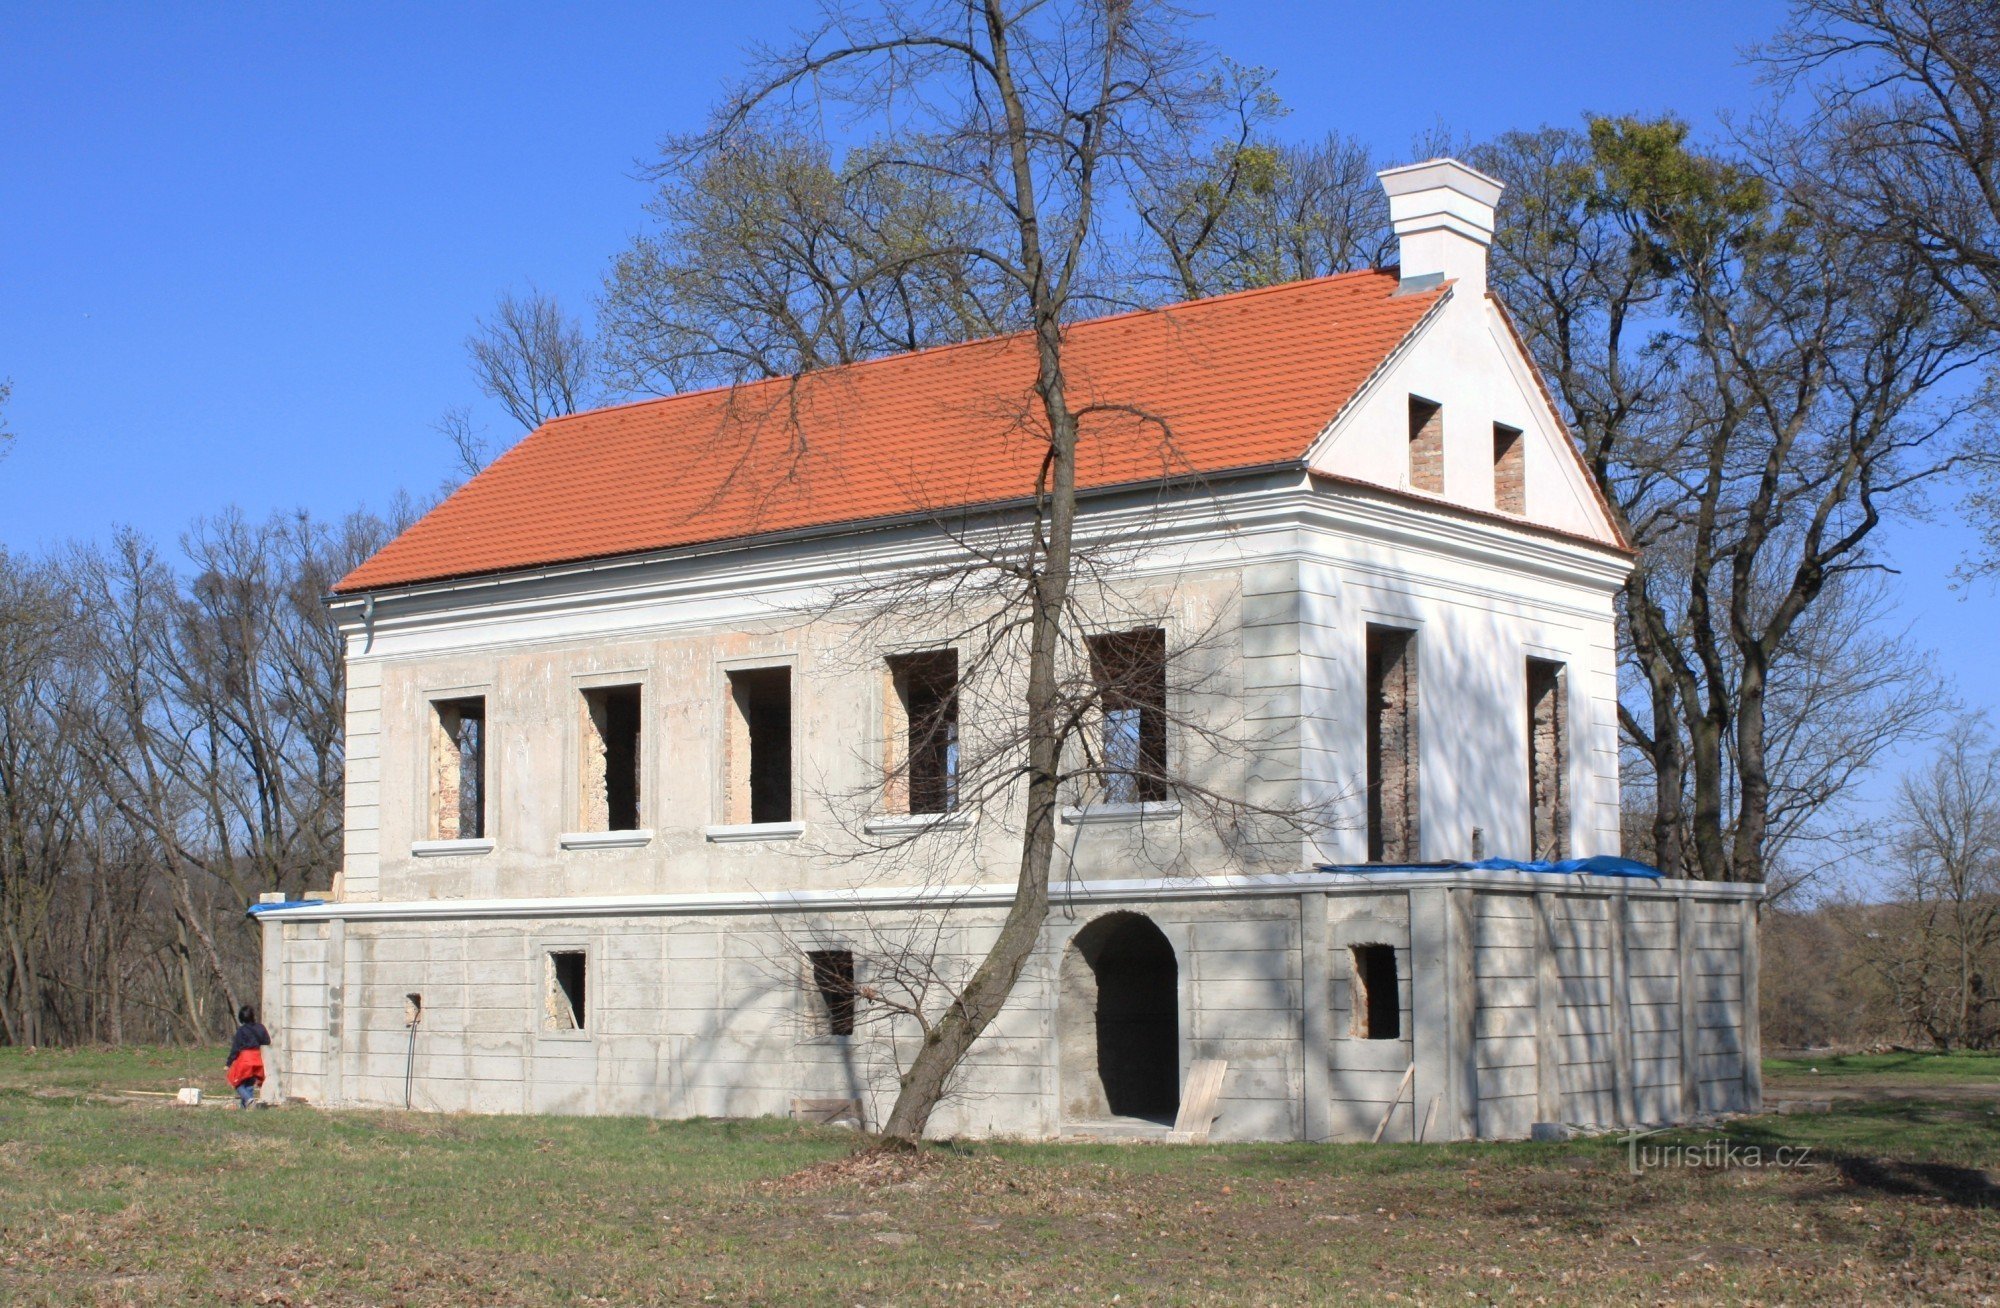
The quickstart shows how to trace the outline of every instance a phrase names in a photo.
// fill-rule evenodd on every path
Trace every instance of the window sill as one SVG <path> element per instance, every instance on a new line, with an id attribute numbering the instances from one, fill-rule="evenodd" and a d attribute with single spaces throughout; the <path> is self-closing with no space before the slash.
<path id="1" fill-rule="evenodd" d="M 1116 824 L 1180 818 L 1183 806 L 1177 801 L 1148 802 L 1064 807 L 1060 815 L 1061 823 L 1073 825 Z"/>
<path id="2" fill-rule="evenodd" d="M 798 822 L 709 825 L 704 830 L 705 839 L 713 843 L 738 843 L 787 841 L 799 839 L 805 831 L 805 824 Z"/>
<path id="3" fill-rule="evenodd" d="M 580 832 L 564 833 L 558 836 L 560 848 L 567 850 L 616 849 L 644 847 L 652 841 L 654 833 L 649 829 L 630 829 L 626 830 Z"/>
<path id="4" fill-rule="evenodd" d="M 916 835 L 931 831 L 961 831 L 970 828 L 974 821 L 974 814 L 968 810 L 955 810 L 941 813 L 884 815 L 866 819 L 863 825 L 864 833 L 871 835 L 902 836 Z"/>
<path id="5" fill-rule="evenodd" d="M 571 1028 L 573 1029 L 554 1030 L 542 1029 L 537 1032 L 537 1039 L 543 1041 L 569 1043 L 588 1043 L 591 1038 L 591 1031 L 586 1028 Z"/>
<path id="6" fill-rule="evenodd" d="M 454 839 L 412 841 L 410 848 L 411 855 L 419 858 L 484 855 L 493 851 L 496 842 L 490 838 Z"/>

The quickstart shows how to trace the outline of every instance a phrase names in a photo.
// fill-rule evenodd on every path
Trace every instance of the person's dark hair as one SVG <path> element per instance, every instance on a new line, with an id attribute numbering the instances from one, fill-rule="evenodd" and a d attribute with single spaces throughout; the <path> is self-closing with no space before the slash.
<path id="1" fill-rule="evenodd" d="M 248 1024 L 256 1022 L 256 1010 L 252 1006 L 244 1005 L 239 1010 L 237 1015 L 240 1023 Z"/>

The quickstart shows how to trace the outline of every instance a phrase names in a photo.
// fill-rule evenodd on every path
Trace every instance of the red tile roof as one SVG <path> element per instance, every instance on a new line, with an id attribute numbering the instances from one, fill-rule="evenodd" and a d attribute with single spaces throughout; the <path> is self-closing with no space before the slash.
<path id="1" fill-rule="evenodd" d="M 577 413 L 547 422 L 342 580 L 335 591 L 346 593 L 1016 500 L 1032 494 L 1043 449 L 1032 339 L 1019 334 L 899 355 L 815 373 Z M 1083 417 L 1078 479 L 1085 489 L 1301 461 L 1314 439 L 1445 293 L 1440 289 L 1398 296 L 1395 274 L 1368 270 L 1077 323 L 1065 339 L 1071 404 L 1108 406 Z"/>

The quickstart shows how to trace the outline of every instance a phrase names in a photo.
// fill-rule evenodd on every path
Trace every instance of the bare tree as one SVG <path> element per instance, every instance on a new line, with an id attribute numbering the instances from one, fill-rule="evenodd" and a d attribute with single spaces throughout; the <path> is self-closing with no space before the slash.
<path id="1" fill-rule="evenodd" d="M 502 293 L 490 318 L 480 318 L 465 343 L 479 387 L 489 397 L 498 401 L 523 428 L 531 431 L 552 418 L 574 412 L 593 403 L 595 368 L 593 348 L 580 323 L 563 312 L 555 298 L 531 287 L 525 296 Z"/>
<path id="2" fill-rule="evenodd" d="M 608 373 L 622 390 L 657 393 L 791 375 L 885 354 L 990 335 L 1022 324 L 1018 290 L 970 248 L 1005 235 L 988 208 L 971 202 L 945 178 L 883 160 L 867 145 L 850 151 L 836 164 L 832 147 L 810 133 L 743 122 L 698 150 L 671 139 L 650 171 L 659 189 L 647 206 L 659 229 L 642 235 L 614 260 L 599 307 Z"/>
<path id="3" fill-rule="evenodd" d="M 37 560 L 0 551 L 0 1043 L 215 1038 L 218 1017 L 255 981 L 259 940 L 242 913 L 262 892 L 327 886 L 338 866 L 342 841 L 344 643 L 321 602 L 336 581 L 415 516 L 401 499 L 387 518 L 365 513 L 326 523 L 293 512 L 253 523 L 234 511 L 195 521 L 172 557 L 130 532 L 99 548 L 65 550 Z"/>
<path id="4" fill-rule="evenodd" d="M 820 788 L 815 809 L 834 818 L 810 852 L 843 861 L 855 890 L 894 889 L 892 905 L 829 922 L 774 923 L 765 950 L 769 979 L 777 987 L 818 990 L 807 1019 L 837 1025 L 859 1081 L 873 1085 L 880 1071 L 904 1081 L 948 1021 L 977 972 L 993 909 L 967 907 L 964 894 L 992 852 L 991 829 L 1013 839 L 1037 728 L 1024 699 L 1033 633 L 1015 596 L 1020 562 L 1035 551 L 1033 532 L 998 515 L 957 515 L 932 523 L 952 548 L 937 564 L 839 587 L 812 613 L 812 629 L 832 637 L 814 658 L 822 673 L 888 676 L 889 728 L 846 771 L 861 781 L 850 789 Z M 1266 725 L 1248 719 L 1235 689 L 1240 613 L 1225 579 L 1157 570 L 1164 514 L 1221 513 L 1200 489 L 1161 490 L 1158 511 L 1127 518 L 1115 529 L 1080 521 L 1045 726 L 1056 737 L 1054 790 L 1075 820 L 1088 808 L 1171 804 L 1173 817 L 1135 824 L 1118 850 L 1122 868 L 1146 867 L 1162 878 L 1202 874 L 1220 865 L 1293 872 L 1306 842 L 1336 829 L 1355 805 L 1354 786 L 1273 803 L 1255 802 L 1250 779 L 1275 745 Z M 1047 893 L 1054 905 L 1100 851 L 1078 852 L 1079 823 L 1053 845 Z M 938 1092 L 940 1102 L 964 1091 L 954 1067 Z"/>
<path id="5" fill-rule="evenodd" d="M 0 948 L 0 1032 L 10 1044 L 35 1044 L 49 1039 L 54 998 L 48 991 L 60 893 L 80 831 L 74 804 L 76 761 L 61 728 L 59 688 L 63 680 L 67 612 L 59 585 L 46 566 L 36 567 L 0 551 Z"/>
<path id="6" fill-rule="evenodd" d="M 1993 1047 L 2000 1039 L 2000 755 L 1982 724 L 1964 724 L 1951 732 L 1929 765 L 1906 776 L 1900 789 L 1892 840 L 1888 851 L 1894 870 L 1887 886 L 1889 902 L 1870 917 L 1865 953 L 1904 1021 L 1939 1047 Z"/>
<path id="7" fill-rule="evenodd" d="M 708 131 L 669 148 L 678 169 L 720 160 L 746 135 L 808 130 L 802 105 L 885 124 L 862 150 L 862 173 L 947 197 L 970 221 L 929 254 L 974 264 L 1005 289 L 1008 320 L 1022 323 L 1034 341 L 1036 369 L 1032 393 L 1015 412 L 987 416 L 1026 431 L 1046 446 L 1017 551 L 999 561 L 1001 623 L 1019 643 L 1021 744 L 1012 766 L 1026 804 L 1014 897 L 990 949 L 924 1030 L 883 1130 L 890 1141 L 918 1140 L 960 1061 L 1001 1009 L 1035 948 L 1046 920 L 1071 701 L 1064 693 L 1064 652 L 1077 644 L 1069 616 L 1076 573 L 1077 457 L 1080 423 L 1115 399 L 1073 400 L 1065 366 L 1065 328 L 1108 253 L 1107 212 L 1162 154 L 1187 156 L 1224 99 L 1202 49 L 1184 36 L 1187 14 L 1155 3 L 963 4 L 940 2 L 827 9 L 819 25 L 789 50 L 764 53 Z"/>
<path id="8" fill-rule="evenodd" d="M 478 475 L 496 454 L 494 444 L 481 428 L 475 426 L 470 405 L 455 405 L 446 409 L 432 428 L 451 445 L 456 471 L 466 479 Z M 448 481 L 447 487 L 455 487 L 456 483 Z"/>
<path id="9" fill-rule="evenodd" d="M 7 422 L 6 409 L 11 397 L 12 384 L 10 379 L 0 377 L 0 458 L 4 458 L 11 446 L 15 436 Z"/>
<path id="10" fill-rule="evenodd" d="M 1992 340 L 1932 281 L 1915 252 L 1852 232 L 1820 202 L 1828 158 L 1809 141 L 1786 141 L 1771 159 L 1728 158 L 1691 149 L 1680 123 L 1595 120 L 1587 133 L 1552 131 L 1503 137 L 1477 160 L 1512 184 L 1497 243 L 1494 280 L 1543 369 L 1599 486 L 1642 558 L 1621 598 L 1636 691 L 1620 722 L 1653 774 L 1653 853 L 1666 871 L 1715 879 L 1764 880 L 1773 839 L 1772 680 L 1800 644 L 1808 616 L 1838 580 L 1880 567 L 1870 539 L 1883 518 L 1959 467 L 1967 405 L 1956 384 L 1991 357 Z"/>
<path id="11" fill-rule="evenodd" d="M 1786 30 L 1756 52 L 1774 81 L 1808 104 L 1814 135 L 1826 143 L 1829 164 L 1820 180 L 1821 202 L 1853 232 L 1909 251 L 1964 314 L 2000 333 L 2000 25 L 1982 0 L 1796 0 Z M 1983 550 L 1966 564 L 1971 575 L 2000 571 L 2000 441 L 1991 436 L 2000 383 L 1988 375 L 1988 438 L 1974 453 L 1975 484 L 1965 500 L 1969 518 L 1983 533 Z"/>
<path id="12" fill-rule="evenodd" d="M 1239 113 L 1240 133 L 1197 164 L 1147 179 L 1141 191 L 1138 215 L 1153 240 L 1141 257 L 1136 289 L 1164 286 L 1173 298 L 1187 299 L 1320 276 L 1388 262 L 1392 250 L 1385 197 L 1366 146 L 1334 132 L 1316 142 L 1294 145 L 1261 140 L 1251 132 L 1259 105 L 1254 101 Z"/>
<path id="13" fill-rule="evenodd" d="M 1786 31 L 1756 52 L 1776 81 L 1808 97 L 1837 165 L 1821 179 L 1827 200 L 1840 208 L 1849 226 L 1910 250 L 1963 311 L 2000 332 L 2000 26 L 1983 0 L 1794 0 Z"/>

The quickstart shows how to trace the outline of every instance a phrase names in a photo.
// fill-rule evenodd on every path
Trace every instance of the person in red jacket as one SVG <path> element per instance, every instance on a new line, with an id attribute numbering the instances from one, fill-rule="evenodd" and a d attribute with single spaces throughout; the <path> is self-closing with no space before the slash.
<path id="1" fill-rule="evenodd" d="M 257 1021 L 255 1009 L 247 1005 L 238 1010 L 239 1025 L 233 1037 L 227 1064 L 228 1083 L 235 1089 L 240 1108 L 250 1108 L 265 1079 L 265 1072 L 261 1048 L 272 1043 L 267 1028 Z"/>

